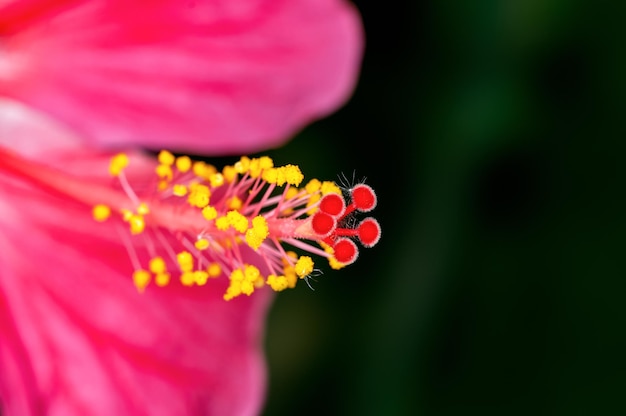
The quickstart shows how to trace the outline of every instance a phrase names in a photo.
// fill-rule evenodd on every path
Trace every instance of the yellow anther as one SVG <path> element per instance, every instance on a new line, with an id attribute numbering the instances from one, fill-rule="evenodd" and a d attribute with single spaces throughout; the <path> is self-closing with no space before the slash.
<path id="1" fill-rule="evenodd" d="M 174 164 L 175 158 L 175 156 L 170 152 L 166 150 L 161 150 L 157 158 L 160 164 L 166 165 L 170 166 Z"/>
<path id="2" fill-rule="evenodd" d="M 287 288 L 288 286 L 288 281 L 286 277 L 281 275 L 282 276 L 276 276 L 278 275 L 270 274 L 267 279 L 266 282 L 273 290 L 278 292 L 283 290 Z"/>
<path id="3" fill-rule="evenodd" d="M 192 286 L 195 280 L 194 272 L 190 271 L 185 271 L 181 274 L 180 279 L 181 283 L 185 286 Z"/>
<path id="4" fill-rule="evenodd" d="M 249 296 L 253 293 L 255 288 L 254 284 L 250 281 L 244 280 L 241 284 L 241 292 L 246 295 Z"/>
<path id="5" fill-rule="evenodd" d="M 222 173 L 224 178 L 227 183 L 231 183 L 232 182 L 237 178 L 238 174 L 237 169 L 233 166 L 225 166 L 223 169 Z"/>
<path id="6" fill-rule="evenodd" d="M 293 251 L 287 251 L 286 254 L 289 259 L 296 260 L 298 257 L 298 255 Z M 283 258 L 282 261 L 284 266 L 289 266 L 290 264 L 290 262 L 285 258 Z"/>
<path id="7" fill-rule="evenodd" d="M 211 206 L 207 206 L 202 209 L 202 214 L 205 219 L 209 221 L 214 220 L 217 216 L 217 211 L 215 207 Z"/>
<path id="8" fill-rule="evenodd" d="M 288 188 L 284 195 L 285 195 L 285 199 L 291 199 L 297 196 L 300 191 L 298 188 L 294 187 L 289 187 L 291 188 Z"/>
<path id="9" fill-rule="evenodd" d="M 272 184 L 276 184 L 278 181 L 279 169 L 275 168 L 270 168 L 268 169 L 263 171 L 262 178 L 268 183 Z"/>
<path id="10" fill-rule="evenodd" d="M 192 170 L 195 175 L 201 178 L 205 178 L 209 169 L 208 170 L 208 166 L 205 162 L 201 161 L 194 161 L 192 165 Z"/>
<path id="11" fill-rule="evenodd" d="M 259 158 L 259 165 L 261 169 L 268 169 L 274 167 L 274 163 L 272 159 L 268 156 L 263 156 Z"/>
<path id="12" fill-rule="evenodd" d="M 327 195 L 325 194 L 333 193 L 341 195 L 342 194 L 341 190 L 337 185 L 335 182 L 329 181 L 324 181 L 322 184 L 321 188 L 320 188 L 322 195 Z"/>
<path id="13" fill-rule="evenodd" d="M 205 271 L 200 270 L 193 272 L 194 280 L 196 284 L 201 286 L 206 284 L 207 281 L 209 276 L 207 272 Z"/>
<path id="14" fill-rule="evenodd" d="M 245 280 L 252 282 L 256 281 L 261 275 L 259 269 L 256 267 L 252 265 L 246 265 L 244 271 Z"/>
<path id="15" fill-rule="evenodd" d="M 194 264 L 193 263 L 193 257 L 190 252 L 185 251 L 183 251 L 177 254 L 177 261 L 182 272 L 189 272 L 194 269 L 193 268 Z"/>
<path id="16" fill-rule="evenodd" d="M 300 278 L 304 278 L 312 273 L 314 265 L 312 258 L 308 256 L 301 256 L 297 261 L 294 267 L 296 273 Z"/>
<path id="17" fill-rule="evenodd" d="M 332 269 L 337 270 L 341 269 L 346 266 L 345 264 L 338 261 L 334 256 L 330 256 L 328 259 L 329 264 Z"/>
<path id="18" fill-rule="evenodd" d="M 132 274 L 133 281 L 135 285 L 139 292 L 143 292 L 145 288 L 149 283 L 151 278 L 151 274 L 147 271 L 142 269 L 143 270 L 137 270 Z"/>
<path id="19" fill-rule="evenodd" d="M 265 286 L 265 280 L 264 276 L 260 275 L 259 275 L 256 280 L 254 280 L 253 284 L 255 288 L 255 289 L 259 289 Z"/>
<path id="20" fill-rule="evenodd" d="M 160 287 L 163 287 L 169 284 L 171 277 L 170 273 L 160 273 L 155 275 L 155 284 Z"/>
<path id="21" fill-rule="evenodd" d="M 305 189 L 308 194 L 312 194 L 316 192 L 321 189 L 322 183 L 317 179 L 312 179 L 305 185 Z"/>
<path id="22" fill-rule="evenodd" d="M 292 266 L 291 268 L 286 268 L 284 271 L 286 279 L 287 279 L 288 287 L 293 289 L 296 285 L 298 280 L 298 278 Z"/>
<path id="23" fill-rule="evenodd" d="M 241 295 L 241 282 L 239 281 L 231 280 L 231 281 L 227 290 L 223 297 L 226 301 L 230 300 L 240 295 Z"/>
<path id="24" fill-rule="evenodd" d="M 218 217 L 215 221 L 215 225 L 218 230 L 224 231 L 228 229 L 230 225 L 230 223 L 226 216 Z"/>
<path id="25" fill-rule="evenodd" d="M 269 228 L 266 219 L 262 216 L 260 215 L 253 218 L 252 223 L 252 227 L 257 234 L 264 236 L 265 239 L 269 233 Z"/>
<path id="26" fill-rule="evenodd" d="M 187 172 L 191 169 L 192 165 L 192 163 L 191 159 L 187 156 L 181 156 L 177 158 L 176 159 L 175 164 L 178 171 L 182 173 L 186 173 Z"/>
<path id="27" fill-rule="evenodd" d="M 121 209 L 120 212 L 124 221 L 129 221 L 132 216 L 133 216 L 133 212 L 127 209 Z"/>
<path id="28" fill-rule="evenodd" d="M 248 228 L 249 224 L 248 218 L 237 211 L 232 210 L 227 213 L 226 217 L 230 225 L 236 230 L 241 233 L 245 233 Z"/>
<path id="29" fill-rule="evenodd" d="M 167 189 L 169 185 L 169 182 L 166 180 L 160 180 L 157 185 L 157 190 L 159 191 L 163 191 Z"/>
<path id="30" fill-rule="evenodd" d="M 299 167 L 295 165 L 287 165 L 283 168 L 286 181 L 289 185 L 299 186 L 302 181 L 304 177 Z"/>
<path id="31" fill-rule="evenodd" d="M 261 216 L 256 216 L 252 221 L 252 228 L 248 229 L 245 234 L 245 239 L 248 245 L 255 250 L 256 250 L 261 246 L 262 242 L 266 239 L 269 234 L 269 229 L 266 222 L 265 218 Z"/>
<path id="32" fill-rule="evenodd" d="M 167 181 L 171 180 L 173 176 L 173 173 L 170 165 L 160 164 L 154 169 L 156 173 L 159 178 Z"/>
<path id="33" fill-rule="evenodd" d="M 238 210 L 242 208 L 243 204 L 242 200 L 239 197 L 235 196 L 228 201 L 228 208 L 232 210 Z"/>
<path id="34" fill-rule="evenodd" d="M 316 193 L 309 196 L 306 206 L 309 207 L 314 206 L 306 212 L 308 215 L 312 215 L 318 211 L 318 207 L 319 206 L 315 205 L 321 199 L 321 195 L 320 193 Z"/>
<path id="35" fill-rule="evenodd" d="M 129 218 L 128 220 L 131 234 L 135 235 L 143 232 L 145 228 L 145 223 L 144 219 L 142 215 L 132 214 Z"/>
<path id="36" fill-rule="evenodd" d="M 244 274 L 242 270 L 240 269 L 236 269 L 232 271 L 230 275 L 230 280 L 233 281 L 243 281 L 244 279 Z"/>
<path id="37" fill-rule="evenodd" d="M 198 184 L 189 187 L 190 192 L 188 198 L 188 203 L 195 207 L 202 208 L 206 207 L 209 203 L 211 193 L 208 187 L 204 185 Z"/>
<path id="38" fill-rule="evenodd" d="M 211 185 L 214 188 L 222 186 L 224 183 L 224 176 L 220 173 L 213 173 L 208 178 Z"/>
<path id="39" fill-rule="evenodd" d="M 152 273 L 156 274 L 160 274 L 166 272 L 166 266 L 165 262 L 162 257 L 155 257 L 150 260 L 149 265 L 149 269 Z"/>
<path id="40" fill-rule="evenodd" d="M 199 250 L 206 250 L 209 246 L 209 242 L 207 239 L 201 238 L 194 243 L 195 248 Z"/>
<path id="41" fill-rule="evenodd" d="M 119 153 L 112 157 L 109 168 L 109 171 L 112 176 L 118 176 L 124 169 L 129 163 L 128 156 L 124 153 Z"/>
<path id="42" fill-rule="evenodd" d="M 220 265 L 217 263 L 212 263 L 208 266 L 207 270 L 209 277 L 217 277 L 221 275 L 222 271 Z"/>
<path id="43" fill-rule="evenodd" d="M 110 217 L 111 211 L 110 207 L 106 205 L 102 204 L 97 204 L 99 205 L 94 206 L 92 212 L 93 217 L 96 221 L 101 222 L 105 221 L 106 220 Z"/>
<path id="44" fill-rule="evenodd" d="M 185 196 L 188 192 L 188 190 L 186 186 L 182 184 L 175 184 L 172 188 L 172 193 L 176 196 L 181 197 Z"/>
<path id="45" fill-rule="evenodd" d="M 250 160 L 250 161 L 248 173 L 252 178 L 256 178 L 260 176 L 262 170 L 261 166 L 260 161 L 258 158 L 254 158 Z"/>
<path id="46" fill-rule="evenodd" d="M 245 174 L 249 169 L 250 165 L 250 159 L 246 156 L 242 156 L 240 160 L 234 164 L 234 167 L 237 173 L 241 174 Z"/>
<path id="47" fill-rule="evenodd" d="M 150 211 L 148 205 L 145 203 L 140 203 L 138 207 L 137 208 L 137 213 L 141 215 L 145 215 L 149 214 Z"/>

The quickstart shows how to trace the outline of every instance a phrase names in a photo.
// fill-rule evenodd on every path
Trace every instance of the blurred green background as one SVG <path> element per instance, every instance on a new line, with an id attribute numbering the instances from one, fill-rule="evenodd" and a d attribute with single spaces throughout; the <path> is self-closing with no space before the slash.
<path id="1" fill-rule="evenodd" d="M 352 100 L 337 113 L 310 126 L 287 145 L 270 153 L 278 163 L 298 163 L 307 176 L 336 180 L 338 172 L 366 181 L 378 191 L 379 205 L 374 213 L 384 229 L 380 245 L 362 252 L 357 263 L 339 272 L 327 269 L 310 290 L 305 284 L 278 295 L 270 314 L 265 344 L 270 368 L 269 397 L 264 415 L 427 415 L 626 414 L 626 268 L 624 257 L 626 226 L 626 2 L 561 0 L 455 1 L 434 0 L 417 2 L 355 1 L 364 21 L 367 43 L 361 78 Z"/>

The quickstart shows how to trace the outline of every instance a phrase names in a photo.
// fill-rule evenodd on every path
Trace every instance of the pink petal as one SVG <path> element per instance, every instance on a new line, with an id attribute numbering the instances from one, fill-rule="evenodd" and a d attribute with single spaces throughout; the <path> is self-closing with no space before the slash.
<path id="1" fill-rule="evenodd" d="M 114 228 L 93 222 L 88 207 L 33 186 L 9 170 L 0 153 L 0 272 L 0 396 L 4 413 L 11 415 L 249 415 L 258 414 L 264 397 L 265 371 L 260 345 L 262 326 L 269 299 L 267 291 L 225 302 L 222 298 L 226 284 L 225 279 L 217 279 L 202 287 L 186 288 L 174 285 L 163 288 L 150 287 L 140 295 L 129 278 L 132 271 L 127 254 Z M 49 160 L 71 172 L 87 172 L 90 181 L 101 183 L 109 179 L 95 172 L 105 173 L 109 155 L 92 155 L 74 150 L 65 154 L 49 154 Z M 148 159 L 129 172 L 135 181 L 152 174 L 153 164 Z"/>
<path id="2" fill-rule="evenodd" d="M 81 1 L 36 1 L 10 0 L 0 5 L 0 34 L 2 38 L 0 68 L 0 94 L 20 100 L 63 121 L 92 143 L 123 146 L 133 143 L 149 147 L 217 153 L 247 153 L 278 145 L 306 124 L 333 111 L 349 97 L 357 78 L 362 49 L 362 34 L 358 13 L 348 2 L 337 0 L 251 0 L 141 1 L 103 0 Z"/>

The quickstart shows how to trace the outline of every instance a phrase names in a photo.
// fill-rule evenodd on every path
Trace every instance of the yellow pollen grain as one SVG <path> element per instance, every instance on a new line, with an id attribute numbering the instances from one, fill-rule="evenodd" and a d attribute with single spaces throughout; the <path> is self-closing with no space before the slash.
<path id="1" fill-rule="evenodd" d="M 209 176 L 209 181 L 212 187 L 215 188 L 222 186 L 224 183 L 224 176 L 220 173 L 214 173 Z"/>
<path id="2" fill-rule="evenodd" d="M 339 270 L 345 267 L 346 266 L 345 264 L 338 261 L 334 256 L 330 256 L 328 259 L 329 264 L 331 268 L 335 270 Z"/>
<path id="3" fill-rule="evenodd" d="M 204 178 L 207 173 L 208 169 L 208 167 L 206 163 L 202 161 L 194 161 L 192 165 L 192 170 L 193 172 L 197 177 Z"/>
<path id="4" fill-rule="evenodd" d="M 127 209 L 121 209 L 120 212 L 124 221 L 129 221 L 132 216 L 133 216 L 133 212 Z"/>
<path id="5" fill-rule="evenodd" d="M 157 185 L 157 190 L 159 191 L 163 191 L 168 188 L 168 187 L 169 184 L 167 180 L 160 180 Z"/>
<path id="6" fill-rule="evenodd" d="M 217 216 L 217 211 L 215 207 L 211 206 L 207 206 L 202 209 L 202 214 L 204 218 L 208 221 L 214 220 Z"/>
<path id="7" fill-rule="evenodd" d="M 205 285 L 207 281 L 209 276 L 207 272 L 205 271 L 200 270 L 193 272 L 194 280 L 195 283 L 200 286 Z"/>
<path id="8" fill-rule="evenodd" d="M 151 274 L 147 271 L 142 269 L 140 270 L 136 270 L 133 274 L 132 276 L 134 285 L 135 285 L 139 292 L 143 292 L 145 288 L 149 283 L 151 278 Z"/>
<path id="9" fill-rule="evenodd" d="M 324 181 L 320 189 L 320 190 L 323 196 L 324 195 L 332 193 L 340 195 L 342 194 L 341 190 L 335 182 L 329 181 Z"/>
<path id="10" fill-rule="evenodd" d="M 288 281 L 286 277 L 281 275 L 282 276 L 278 276 L 276 275 L 272 274 L 267 277 L 266 283 L 275 291 L 279 292 L 287 288 L 288 286 Z"/>
<path id="11" fill-rule="evenodd" d="M 207 239 L 201 238 L 194 243 L 195 248 L 199 250 L 206 250 L 209 246 L 209 242 Z"/>
<path id="12" fill-rule="evenodd" d="M 200 208 L 204 208 L 209 204 L 211 192 L 207 186 L 199 184 L 195 184 L 189 188 L 190 192 L 188 198 L 188 203 L 192 206 Z"/>
<path id="13" fill-rule="evenodd" d="M 235 196 L 228 201 L 228 208 L 232 210 L 238 210 L 242 208 L 243 204 L 242 200 L 239 197 Z"/>
<path id="14" fill-rule="evenodd" d="M 272 184 L 276 184 L 276 183 L 278 179 L 278 169 L 274 168 L 270 168 L 268 169 L 263 171 L 262 177 L 267 183 Z"/>
<path id="15" fill-rule="evenodd" d="M 129 163 L 128 156 L 124 153 L 119 153 L 112 157 L 109 167 L 109 171 L 111 175 L 115 177 L 119 175 Z"/>
<path id="16" fill-rule="evenodd" d="M 314 178 L 315 179 L 311 179 L 305 186 L 305 189 L 308 194 L 312 194 L 316 192 L 321 189 L 322 184 L 319 180 Z"/>
<path id="17" fill-rule="evenodd" d="M 286 165 L 284 168 L 284 172 L 286 181 L 289 185 L 299 186 L 302 181 L 304 177 L 299 167 L 295 165 Z"/>
<path id="18" fill-rule="evenodd" d="M 166 150 L 161 150 L 159 153 L 157 158 L 160 164 L 166 165 L 170 166 L 174 164 L 175 158 L 175 156 L 170 152 Z"/>
<path id="19" fill-rule="evenodd" d="M 185 271 L 181 274 L 180 279 L 181 283 L 185 286 L 192 286 L 195 280 L 194 272 L 190 271 Z"/>
<path id="20" fill-rule="evenodd" d="M 241 174 L 245 174 L 249 169 L 250 165 L 250 159 L 246 156 L 242 156 L 239 161 L 234 164 L 234 167 L 237 173 Z"/>
<path id="21" fill-rule="evenodd" d="M 187 195 L 188 191 L 187 187 L 185 185 L 181 184 L 175 184 L 172 189 L 172 192 L 175 196 L 182 197 L 186 195 Z"/>
<path id="22" fill-rule="evenodd" d="M 311 274 L 313 270 L 314 264 L 312 258 L 308 256 L 301 256 L 297 261 L 294 267 L 297 275 L 302 278 Z"/>
<path id="23" fill-rule="evenodd" d="M 150 260 L 149 265 L 149 269 L 152 273 L 156 274 L 160 274 L 166 272 L 166 266 L 165 262 L 162 257 L 155 257 Z"/>
<path id="24" fill-rule="evenodd" d="M 176 157 L 175 165 L 176 163 L 176 167 L 179 172 L 184 173 L 188 172 L 191 168 L 192 167 L 192 163 L 191 159 L 187 156 L 181 156 L 177 158 Z"/>
<path id="25" fill-rule="evenodd" d="M 138 207 L 137 208 L 137 213 L 141 215 L 145 215 L 149 214 L 150 211 L 148 205 L 145 203 L 140 203 Z"/>
<path id="26" fill-rule="evenodd" d="M 222 272 L 220 265 L 217 263 L 212 263 L 208 266 L 207 270 L 209 277 L 213 278 L 216 277 L 220 276 Z"/>
<path id="27" fill-rule="evenodd" d="M 252 220 L 252 228 L 248 229 L 245 234 L 245 239 L 248 245 L 255 250 L 258 250 L 264 240 L 268 237 L 269 233 L 269 229 L 266 222 L 265 218 L 259 215 Z"/>
<path id="28" fill-rule="evenodd" d="M 233 166 L 225 166 L 223 169 L 222 174 L 224 178 L 227 183 L 231 183 L 237 178 L 238 174 L 237 169 Z"/>
<path id="29" fill-rule="evenodd" d="M 246 295 L 249 296 L 253 293 L 255 288 L 253 282 L 252 282 L 245 280 L 242 282 L 241 283 L 241 292 Z"/>
<path id="30" fill-rule="evenodd" d="M 221 216 L 215 220 L 215 225 L 217 229 L 221 231 L 225 231 L 229 228 L 230 224 L 230 223 L 226 216 Z"/>
<path id="31" fill-rule="evenodd" d="M 227 213 L 226 217 L 230 225 L 237 231 L 241 233 L 245 233 L 248 228 L 249 224 L 248 218 L 237 211 L 232 210 Z"/>
<path id="32" fill-rule="evenodd" d="M 102 204 L 98 204 L 93 207 L 92 213 L 93 217 L 96 221 L 101 222 L 105 221 L 110 217 L 111 211 L 110 207 L 106 205 Z"/>
<path id="33" fill-rule="evenodd" d="M 163 287 L 169 284 L 171 277 L 170 273 L 160 273 L 155 275 L 155 284 L 160 287 Z"/>
<path id="34" fill-rule="evenodd" d="M 173 176 L 173 173 L 170 165 L 160 164 L 155 168 L 155 171 L 158 177 L 162 179 L 167 181 L 171 180 Z"/>
<path id="35" fill-rule="evenodd" d="M 298 280 L 298 278 L 293 268 L 291 268 L 293 267 L 289 268 L 284 271 L 287 282 L 289 288 L 295 288 Z"/>
<path id="36" fill-rule="evenodd" d="M 135 235 L 139 234 L 143 232 L 145 228 L 145 222 L 143 216 L 135 214 L 133 214 L 129 217 L 128 221 L 131 234 Z"/>
<path id="37" fill-rule="evenodd" d="M 187 251 L 183 251 L 177 254 L 177 261 L 182 272 L 190 272 L 193 268 L 194 264 L 193 263 L 193 256 Z"/>
<path id="38" fill-rule="evenodd" d="M 259 158 L 259 165 L 261 169 L 268 169 L 274 167 L 274 163 L 272 159 L 268 156 L 263 156 Z"/>

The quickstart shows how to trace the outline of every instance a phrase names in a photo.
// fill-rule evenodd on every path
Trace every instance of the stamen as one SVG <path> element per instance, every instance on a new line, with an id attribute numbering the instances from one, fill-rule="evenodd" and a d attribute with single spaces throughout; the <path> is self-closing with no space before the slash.
<path id="1" fill-rule="evenodd" d="M 135 271 L 132 278 L 139 291 L 145 291 L 152 281 L 158 288 L 172 283 L 190 287 L 205 285 L 210 278 L 229 279 L 229 284 L 223 299 L 229 300 L 244 295 L 248 296 L 267 285 L 276 292 L 295 287 L 298 280 L 320 274 L 310 255 L 325 258 L 334 270 L 355 262 L 359 252 L 355 240 L 368 249 L 380 240 L 381 229 L 379 224 L 372 216 L 358 222 L 357 213 L 372 211 L 376 205 L 376 196 L 371 187 L 361 184 L 343 190 L 333 182 L 311 179 L 300 189 L 305 177 L 296 165 L 275 166 L 269 157 L 253 158 L 243 157 L 234 164 L 219 171 L 211 165 L 182 156 L 176 157 L 168 151 L 158 153 L 158 164 L 154 172 L 156 189 L 133 188 L 123 171 L 131 162 L 125 154 L 119 154 L 112 159 L 109 170 L 126 196 L 128 203 L 120 204 L 120 198 L 104 199 L 93 207 L 93 217 L 97 222 L 120 221 L 128 223 L 129 236 L 125 238 Z M 241 250 L 242 245 L 248 245 L 252 251 Z M 286 249 L 289 245 L 302 255 Z M 136 240 L 139 234 L 148 241 Z M 259 267 L 268 272 L 265 277 Z"/>

